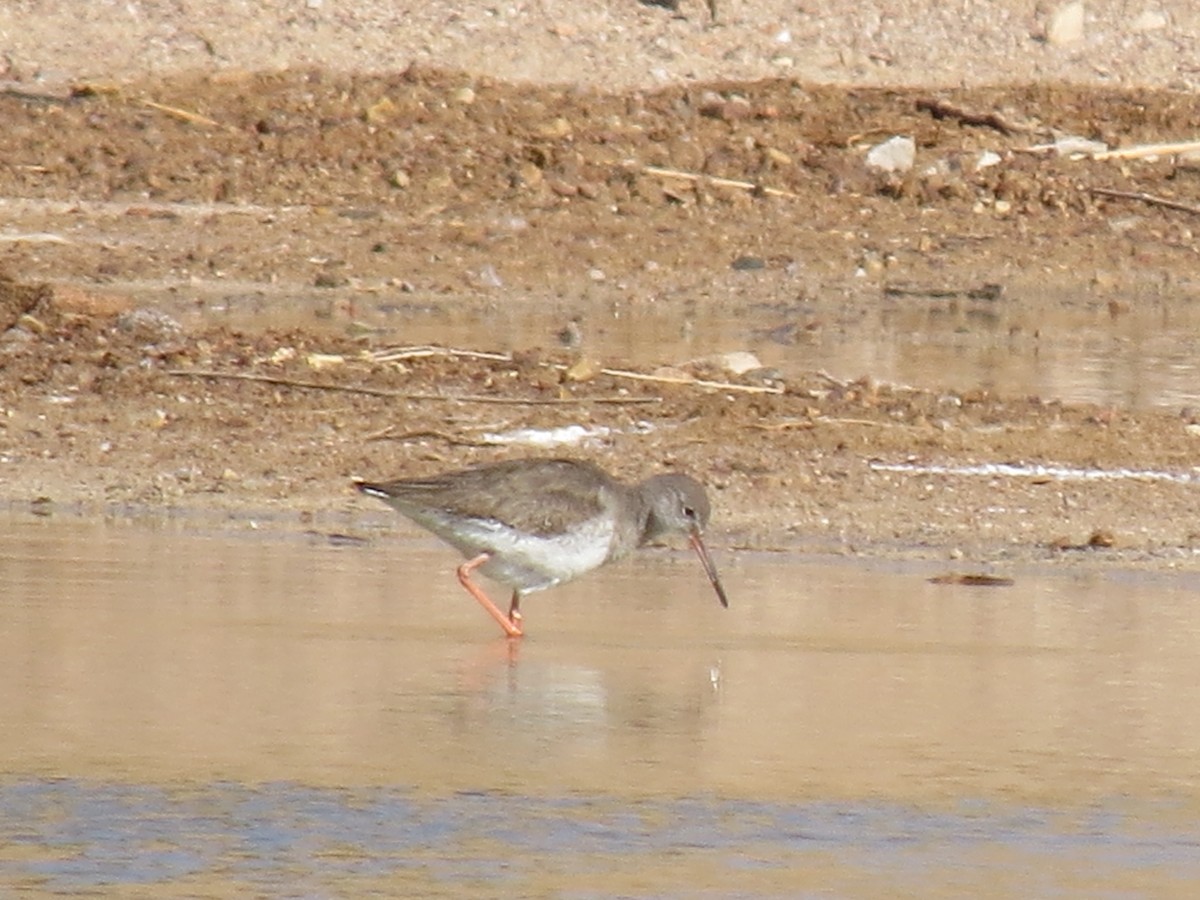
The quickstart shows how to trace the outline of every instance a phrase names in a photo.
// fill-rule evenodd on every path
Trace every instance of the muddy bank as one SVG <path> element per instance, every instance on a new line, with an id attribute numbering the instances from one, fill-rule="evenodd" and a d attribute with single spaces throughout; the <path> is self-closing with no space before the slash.
<path id="1" fill-rule="evenodd" d="M 1030 149 L 1065 132 L 1125 147 L 1195 133 L 1196 108 L 1182 93 L 1039 86 L 947 92 L 826 88 L 774 81 L 610 93 L 510 85 L 463 74 L 415 69 L 386 78 L 313 72 L 192 78 L 58 96 L 5 95 L 0 203 L 6 211 L 1 450 L 4 500 L 104 508 L 281 510 L 299 516 L 374 509 L 347 491 L 350 476 L 397 476 L 549 449 L 496 445 L 486 435 L 581 424 L 598 430 L 589 443 L 570 449 L 630 478 L 672 466 L 693 472 L 716 490 L 718 544 L 979 558 L 1149 560 L 1156 565 L 1192 565 L 1194 425 L 1190 408 L 1063 403 L 1053 394 L 1016 389 L 1001 364 L 988 379 L 927 363 L 911 388 L 885 383 L 867 356 L 825 373 L 805 360 L 853 346 L 865 321 L 878 322 L 880 346 L 941 321 L 1000 360 L 1044 356 L 1079 327 L 1107 327 L 1115 346 L 1127 321 L 1149 330 L 1189 315 L 1196 296 L 1195 217 L 1186 210 L 1198 172 L 1181 157 L 1086 161 Z M 867 148 L 893 134 L 913 135 L 919 165 L 901 174 L 866 167 Z M 416 355 L 385 362 L 371 352 L 440 340 L 440 334 L 497 357 Z M 731 351 L 755 351 L 769 363 L 741 377 L 696 360 Z M 1096 480 L 1067 469 L 1169 473 Z M 1029 473 L 985 468 L 1010 463 L 1060 467 Z M 701 337 L 700 312 L 725 316 Z M 650 381 L 602 373 L 603 368 L 654 375 Z M 646 330 L 666 313 L 674 331 Z M 921 303 L 922 319 L 896 315 Z M 250 379 L 196 377 L 199 370 Z"/>

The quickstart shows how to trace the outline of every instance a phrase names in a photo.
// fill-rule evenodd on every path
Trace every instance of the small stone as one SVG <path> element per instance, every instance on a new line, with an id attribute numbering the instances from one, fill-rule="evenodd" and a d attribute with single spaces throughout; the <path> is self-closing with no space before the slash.
<path id="1" fill-rule="evenodd" d="M 382 124 L 387 122 L 394 118 L 399 111 L 397 105 L 386 96 L 366 109 L 364 115 L 365 120 L 370 124 Z"/>
<path id="2" fill-rule="evenodd" d="M 773 147 L 767 147 L 764 152 L 767 159 L 772 163 L 779 166 L 790 166 L 793 162 L 792 158 L 787 154 Z"/>
<path id="3" fill-rule="evenodd" d="M 1084 37 L 1085 6 L 1082 0 L 1073 0 L 1058 7 L 1050 16 L 1046 26 L 1045 34 L 1046 42 L 1054 46 L 1063 46 L 1079 42 Z"/>
<path id="4" fill-rule="evenodd" d="M 140 340 L 163 340 L 183 333 L 183 327 L 178 321 L 168 314 L 159 310 L 148 308 L 140 308 L 117 316 L 116 325 L 122 331 L 133 334 Z"/>
<path id="5" fill-rule="evenodd" d="M 573 130 L 571 123 L 566 118 L 558 117 L 548 122 L 542 124 L 537 130 L 538 135 L 543 138 L 550 139 L 563 139 L 570 136 Z"/>
<path id="6" fill-rule="evenodd" d="M 725 102 L 724 98 L 717 92 L 710 90 L 706 90 L 701 96 L 698 106 L 698 112 L 703 116 L 711 118 L 719 118 Z"/>
<path id="7" fill-rule="evenodd" d="M 871 148 L 867 155 L 866 162 L 868 167 L 885 172 L 906 172 L 912 169 L 915 161 L 915 142 L 911 137 L 901 136 L 896 136 Z"/>
<path id="8" fill-rule="evenodd" d="M 986 168 L 992 167 L 1001 163 L 1003 157 L 992 151 L 988 150 L 982 152 L 977 159 L 975 165 L 975 170 L 979 171 Z"/>
<path id="9" fill-rule="evenodd" d="M 306 361 L 309 367 L 315 371 L 319 371 L 341 365 L 345 363 L 345 357 L 339 354 L 329 354 L 312 352 L 306 356 Z"/>
<path id="10" fill-rule="evenodd" d="M 392 175 L 390 181 L 392 185 L 397 188 L 404 189 L 410 186 L 411 182 L 411 176 L 406 172 L 402 170 L 396 170 Z"/>
<path id="11" fill-rule="evenodd" d="M 461 87 L 451 93 L 450 102 L 455 105 L 460 105 L 464 106 L 473 104 L 476 99 L 476 93 L 471 87 Z"/>
<path id="12" fill-rule="evenodd" d="M 748 351 L 731 351 L 710 357 L 705 361 L 726 372 L 739 376 L 751 371 L 762 369 L 763 365 L 756 355 Z"/>
<path id="13" fill-rule="evenodd" d="M 764 260 L 760 258 L 746 255 L 747 256 L 740 256 L 732 262 L 731 268 L 736 271 L 743 271 L 760 270 L 765 268 L 766 264 Z"/>
<path id="14" fill-rule="evenodd" d="M 484 287 L 497 288 L 503 287 L 504 283 L 494 266 L 490 263 L 484 265 L 480 270 L 478 274 L 478 283 Z"/>
<path id="15" fill-rule="evenodd" d="M 719 118 L 726 122 L 734 122 L 752 118 L 754 110 L 750 102 L 744 98 L 736 97 L 725 102 L 721 107 Z"/>
<path id="16" fill-rule="evenodd" d="M 595 360 L 585 357 L 579 359 L 564 372 L 564 379 L 568 382 L 581 383 L 591 381 L 600 375 L 603 367 Z"/>
<path id="17" fill-rule="evenodd" d="M 1166 27 L 1169 23 L 1167 16 L 1161 10 L 1148 8 L 1141 12 L 1130 24 L 1130 30 L 1137 32 L 1143 32 L 1160 30 Z"/>
<path id="18" fill-rule="evenodd" d="M 534 187 L 542 183 L 544 178 L 543 171 L 532 162 L 526 161 L 521 164 L 518 169 L 517 176 L 523 184 L 530 187 Z"/>
<path id="19" fill-rule="evenodd" d="M 1061 156 L 1086 156 L 1108 151 L 1108 145 L 1104 142 L 1076 135 L 1064 135 L 1057 138 L 1053 145 L 1056 153 Z"/>

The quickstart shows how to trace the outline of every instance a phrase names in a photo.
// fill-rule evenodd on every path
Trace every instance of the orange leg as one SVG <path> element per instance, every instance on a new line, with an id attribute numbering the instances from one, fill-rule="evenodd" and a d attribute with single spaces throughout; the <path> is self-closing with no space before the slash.
<path id="1" fill-rule="evenodd" d="M 492 554 L 484 553 L 462 564 L 456 571 L 461 584 L 500 625 L 508 637 L 521 637 L 523 633 L 520 623 L 521 617 L 518 607 L 518 596 L 515 591 L 508 617 L 503 613 L 487 595 L 471 578 L 471 573 L 490 559 Z"/>

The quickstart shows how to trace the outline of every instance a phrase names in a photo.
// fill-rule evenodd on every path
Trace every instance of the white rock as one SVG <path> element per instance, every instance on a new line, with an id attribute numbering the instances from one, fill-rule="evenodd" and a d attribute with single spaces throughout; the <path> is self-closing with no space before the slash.
<path id="1" fill-rule="evenodd" d="M 1057 47 L 1075 43 L 1083 39 L 1084 34 L 1085 12 L 1085 4 L 1080 0 L 1074 0 L 1058 7 L 1050 16 L 1046 26 L 1046 42 Z"/>
<path id="2" fill-rule="evenodd" d="M 1147 8 L 1136 17 L 1130 24 L 1130 30 L 1137 32 L 1142 32 L 1160 30 L 1168 26 L 1169 21 L 1165 13 L 1158 9 Z"/>
<path id="3" fill-rule="evenodd" d="M 904 136 L 896 136 L 871 148 L 867 155 L 866 162 L 870 168 L 888 172 L 905 172 L 911 170 L 915 161 L 915 143 L 912 138 Z"/>
<path id="4" fill-rule="evenodd" d="M 756 355 L 748 351 L 732 351 L 709 357 L 708 361 L 714 365 L 734 375 L 740 375 L 752 370 L 763 368 L 762 364 Z"/>
<path id="5" fill-rule="evenodd" d="M 478 274 L 478 280 L 481 285 L 485 287 L 496 288 L 503 287 L 504 283 L 498 272 L 492 264 L 488 263 L 481 268 Z"/>
<path id="6" fill-rule="evenodd" d="M 312 352 L 306 355 L 306 361 L 309 367 L 315 371 L 319 371 L 339 366 L 345 363 L 345 357 L 339 354 L 329 354 Z"/>
<path id="7" fill-rule="evenodd" d="M 1075 135 L 1064 135 L 1057 138 L 1054 143 L 1054 149 L 1060 156 L 1091 155 L 1105 152 L 1109 149 L 1107 143 Z"/>
<path id="8" fill-rule="evenodd" d="M 977 159 L 975 165 L 975 170 L 978 171 L 1000 164 L 1002 160 L 1001 156 L 993 151 L 988 150 L 982 152 Z"/>

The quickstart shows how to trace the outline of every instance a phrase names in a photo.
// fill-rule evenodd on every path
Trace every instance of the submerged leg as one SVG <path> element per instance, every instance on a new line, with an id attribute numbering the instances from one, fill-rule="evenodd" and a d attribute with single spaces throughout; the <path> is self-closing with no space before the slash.
<path id="1" fill-rule="evenodd" d="M 523 617 L 519 609 L 520 595 L 518 591 L 514 590 L 511 600 L 508 616 L 510 621 L 519 627 Z"/>
<path id="2" fill-rule="evenodd" d="M 471 578 L 471 573 L 490 559 L 492 555 L 485 552 L 462 564 L 457 570 L 457 575 L 462 585 L 498 623 L 509 637 L 521 637 L 523 632 L 520 626 L 520 616 L 518 611 L 516 618 L 512 618 L 512 614 L 516 607 L 515 593 L 513 605 L 510 609 L 510 615 L 506 617 L 503 613 L 486 594 Z"/>

